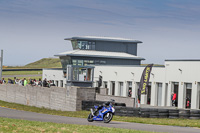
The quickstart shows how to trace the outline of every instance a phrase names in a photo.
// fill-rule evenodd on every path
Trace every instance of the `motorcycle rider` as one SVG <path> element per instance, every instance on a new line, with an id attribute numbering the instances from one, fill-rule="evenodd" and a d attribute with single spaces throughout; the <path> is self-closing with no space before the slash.
<path id="1" fill-rule="evenodd" d="M 100 105 L 94 110 L 94 114 L 104 107 L 109 106 L 109 105 L 114 106 L 115 105 L 115 101 L 116 100 L 112 99 L 109 101 L 102 104 L 104 105 Z"/>

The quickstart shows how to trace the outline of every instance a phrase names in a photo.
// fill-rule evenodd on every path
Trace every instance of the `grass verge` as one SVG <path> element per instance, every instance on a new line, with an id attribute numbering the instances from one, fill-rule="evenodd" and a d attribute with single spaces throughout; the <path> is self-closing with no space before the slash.
<path id="1" fill-rule="evenodd" d="M 30 133 L 41 132 L 46 132 L 53 133 L 57 132 L 62 133 L 60 132 L 67 133 L 106 133 L 104 132 L 113 133 L 117 133 L 115 132 L 122 133 L 150 133 L 150 132 L 134 130 L 122 129 L 116 128 L 112 128 L 93 126 L 83 125 L 65 124 L 60 124 L 48 122 L 40 122 L 24 120 L 11 119 L 7 118 L 0 118 L 0 124 L 1 122 L 0 128 L 0 132 L 26 132 Z"/>
<path id="2" fill-rule="evenodd" d="M 42 71 L 3 71 L 2 73 L 3 77 L 5 75 L 31 75 L 42 74 Z"/>
<path id="3" fill-rule="evenodd" d="M 181 119 L 173 119 L 155 118 L 144 118 L 134 117 L 130 117 L 114 116 L 113 119 L 114 121 L 129 122 L 142 123 L 147 124 L 164 125 L 178 126 L 187 127 L 196 127 L 200 128 L 200 120 Z M 52 110 L 44 108 L 40 108 L 29 106 L 13 103 L 3 102 L 5 101 L 0 101 L 0 106 L 3 107 L 11 108 L 19 110 L 29 111 L 34 112 L 48 114 L 57 115 L 73 117 L 86 118 L 88 117 L 89 111 L 77 111 L 73 112 L 69 111 L 60 111 Z"/>

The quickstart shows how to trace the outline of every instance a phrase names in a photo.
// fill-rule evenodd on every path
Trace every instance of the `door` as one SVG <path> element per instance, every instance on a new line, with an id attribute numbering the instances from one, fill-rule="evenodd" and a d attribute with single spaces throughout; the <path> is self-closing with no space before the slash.
<path id="1" fill-rule="evenodd" d="M 184 103 L 185 108 L 191 108 L 191 101 L 192 87 L 192 83 L 186 83 L 186 87 L 185 96 L 185 105 Z"/>
<path id="2" fill-rule="evenodd" d="M 176 94 L 175 107 L 178 107 L 178 89 L 179 87 L 178 82 L 175 82 L 174 85 L 174 94 Z"/>
<path id="3" fill-rule="evenodd" d="M 165 90 L 165 103 L 164 101 L 165 105 L 164 106 L 168 105 L 167 104 L 167 100 L 169 96 L 170 97 L 168 94 L 168 83 L 166 83 Z"/>
<path id="4" fill-rule="evenodd" d="M 151 87 L 150 83 L 147 87 L 147 104 L 150 104 L 151 102 Z"/>
<path id="5" fill-rule="evenodd" d="M 115 95 L 115 83 L 116 82 L 112 81 L 112 95 Z"/>

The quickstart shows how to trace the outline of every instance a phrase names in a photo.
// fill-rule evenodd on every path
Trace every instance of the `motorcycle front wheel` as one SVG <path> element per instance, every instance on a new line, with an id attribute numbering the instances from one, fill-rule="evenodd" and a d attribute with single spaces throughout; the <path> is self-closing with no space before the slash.
<path id="1" fill-rule="evenodd" d="M 103 119 L 104 123 L 108 123 L 112 120 L 113 116 L 113 114 L 109 112 L 110 113 L 107 113 L 105 114 Z"/>
<path id="2" fill-rule="evenodd" d="M 92 114 L 90 113 L 87 119 L 89 123 L 90 122 L 93 122 L 94 121 L 93 118 Z"/>

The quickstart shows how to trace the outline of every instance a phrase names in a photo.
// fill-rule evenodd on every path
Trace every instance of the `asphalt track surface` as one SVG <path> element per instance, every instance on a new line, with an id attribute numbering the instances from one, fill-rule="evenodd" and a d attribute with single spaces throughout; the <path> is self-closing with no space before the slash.
<path id="1" fill-rule="evenodd" d="M 90 125 L 106 127 L 121 128 L 139 130 L 150 131 L 157 132 L 161 132 L 180 133 L 200 133 L 200 129 L 196 128 L 185 127 L 171 126 L 165 126 L 146 124 L 135 123 L 121 122 L 111 121 L 110 123 L 96 122 L 88 122 L 86 119 L 82 118 L 69 117 L 52 115 L 36 113 L 32 112 L 23 111 L 11 109 L 0 107 L 0 117 L 3 117 L 17 119 L 21 119 L 34 121 L 49 122 L 62 123 L 71 124 L 86 125 Z"/>

